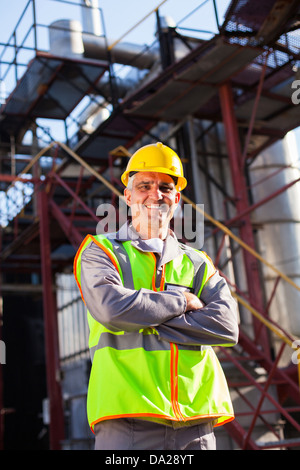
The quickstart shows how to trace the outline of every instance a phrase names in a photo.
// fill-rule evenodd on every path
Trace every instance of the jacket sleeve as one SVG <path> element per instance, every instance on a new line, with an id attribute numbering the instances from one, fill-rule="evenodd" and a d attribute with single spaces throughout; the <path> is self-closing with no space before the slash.
<path id="1" fill-rule="evenodd" d="M 172 291 L 164 292 L 156 292 L 147 289 L 133 290 L 124 287 L 119 274 L 109 258 L 95 243 L 91 242 L 82 254 L 81 261 L 81 286 L 82 294 L 88 310 L 94 319 L 102 324 L 107 328 L 113 331 L 122 331 L 133 332 L 143 328 L 152 327 L 156 327 L 160 324 L 167 321 L 175 316 L 181 315 L 185 311 L 186 305 L 186 298 L 179 292 Z"/>
<path id="2" fill-rule="evenodd" d="M 232 346 L 236 344 L 238 340 L 238 324 L 237 303 L 233 298 L 226 282 L 216 271 L 215 274 L 207 281 L 202 290 L 200 298 L 206 306 L 198 310 L 187 312 L 175 318 L 169 320 L 158 326 L 156 329 L 159 335 L 160 339 L 179 344 L 194 345 L 227 346 Z"/>

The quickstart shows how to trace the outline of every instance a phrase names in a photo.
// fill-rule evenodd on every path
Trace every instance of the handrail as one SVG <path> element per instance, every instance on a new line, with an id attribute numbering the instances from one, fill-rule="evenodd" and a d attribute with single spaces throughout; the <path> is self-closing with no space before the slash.
<path id="1" fill-rule="evenodd" d="M 294 340 L 290 338 L 290 335 L 284 332 L 273 323 L 271 322 L 254 308 L 248 302 L 235 292 L 236 291 L 231 290 L 231 294 L 236 298 L 236 300 L 251 312 L 253 316 L 254 316 L 258 319 L 273 332 L 277 336 L 285 342 L 288 346 L 293 347 L 293 344 Z"/>
<path id="2" fill-rule="evenodd" d="M 235 297 L 237 301 L 250 311 L 250 313 L 258 319 L 270 330 L 277 336 L 286 344 L 291 348 L 294 349 L 294 339 L 290 337 L 290 335 L 280 330 L 276 325 L 271 322 L 261 314 L 240 296 L 236 292 L 231 290 L 231 294 Z M 299 391 L 300 389 L 300 346 L 297 346 L 296 349 L 298 352 L 298 361 L 297 365 L 298 375 L 298 379 Z"/>
<path id="3" fill-rule="evenodd" d="M 100 174 L 92 167 L 87 163 L 78 155 L 65 144 L 61 142 L 57 141 L 53 141 L 47 146 L 40 150 L 26 166 L 16 177 L 16 178 L 7 189 L 7 191 L 12 187 L 17 179 L 21 177 L 21 175 L 27 173 L 41 157 L 55 146 L 58 145 L 76 160 L 92 174 L 103 183 L 112 191 L 118 196 L 122 196 L 121 192 L 119 191 L 111 184 Z"/>
<path id="4" fill-rule="evenodd" d="M 94 177 L 100 181 L 115 194 L 120 197 L 123 197 L 122 193 L 77 154 L 64 143 L 57 141 L 53 141 L 52 143 L 37 153 L 35 157 L 31 161 L 16 177 L 16 180 L 9 186 L 11 187 L 18 178 L 24 173 L 29 171 L 34 164 L 48 151 L 55 146 L 59 146 L 82 166 L 90 172 Z M 299 290 L 300 288 L 291 279 L 268 262 L 249 246 L 235 235 L 224 225 L 215 219 L 207 213 L 186 196 L 182 194 L 182 199 L 193 206 L 194 209 L 198 211 L 214 224 L 231 237 L 245 249 L 258 259 L 276 272 L 281 277 Z M 239 303 L 249 310 L 251 314 L 257 318 L 276 335 L 288 345 L 292 348 L 294 347 L 294 341 L 287 334 L 283 332 L 260 313 L 241 297 L 236 292 L 232 291 L 232 295 L 236 298 Z M 300 347 L 297 347 L 299 357 L 298 366 L 299 387 L 300 389 Z M 130 156 L 130 155 L 126 148 L 126 156 Z"/>

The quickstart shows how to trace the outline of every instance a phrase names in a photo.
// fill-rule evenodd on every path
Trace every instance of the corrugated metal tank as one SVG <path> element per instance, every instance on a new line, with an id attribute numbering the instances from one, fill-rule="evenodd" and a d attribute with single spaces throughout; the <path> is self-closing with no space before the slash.
<path id="1" fill-rule="evenodd" d="M 261 255 L 300 287 L 300 186 L 298 182 L 257 209 L 252 216 L 253 222 L 262 226 L 258 232 L 258 237 Z M 254 203 L 257 203 L 300 177 L 299 164 L 299 156 L 294 132 L 290 132 L 284 139 L 278 142 L 260 154 L 251 166 L 250 175 Z M 277 322 L 286 330 L 296 336 L 300 336 L 300 291 L 281 278 L 269 309 L 271 318 Z M 274 287 L 277 276 L 270 268 L 263 266 L 263 270 L 267 299 L 269 299 Z"/>

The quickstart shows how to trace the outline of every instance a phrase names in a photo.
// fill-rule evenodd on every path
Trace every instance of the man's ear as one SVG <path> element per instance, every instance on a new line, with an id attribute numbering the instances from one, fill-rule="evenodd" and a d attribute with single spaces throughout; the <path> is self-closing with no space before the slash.
<path id="1" fill-rule="evenodd" d="M 127 188 L 125 188 L 124 192 L 124 196 L 126 204 L 130 207 L 131 203 L 131 190 L 130 190 Z"/>
<path id="2" fill-rule="evenodd" d="M 175 204 L 178 204 L 181 198 L 181 196 L 180 192 L 177 192 L 175 198 Z"/>

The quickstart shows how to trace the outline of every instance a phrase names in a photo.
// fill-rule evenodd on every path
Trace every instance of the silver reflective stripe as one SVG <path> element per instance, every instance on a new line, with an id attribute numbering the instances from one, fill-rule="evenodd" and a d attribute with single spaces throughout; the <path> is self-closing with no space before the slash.
<path id="1" fill-rule="evenodd" d="M 118 350 L 143 349 L 146 351 L 170 351 L 170 342 L 159 339 L 158 334 L 146 334 L 134 332 L 130 333 L 126 333 L 119 335 L 107 332 L 103 332 L 100 337 L 98 344 L 90 349 L 90 352 L 92 360 L 96 351 L 108 347 Z M 183 345 L 177 344 L 179 350 L 188 350 L 201 351 L 206 346 L 190 345 Z"/>
<path id="2" fill-rule="evenodd" d="M 134 332 L 130 333 L 126 333 L 119 335 L 107 332 L 103 332 L 100 336 L 99 343 L 90 350 L 92 360 L 97 349 L 98 350 L 108 347 L 119 350 L 125 350 L 136 349 L 141 348 L 147 351 L 170 350 L 170 342 L 160 340 L 156 334 L 146 334 Z"/>
<path id="3" fill-rule="evenodd" d="M 132 269 L 129 257 L 127 252 L 124 247 L 122 243 L 114 239 L 109 239 L 113 247 L 114 253 L 118 259 L 123 276 L 124 284 L 127 288 L 132 289 L 134 289 L 134 284 L 132 272 Z"/>
<path id="4" fill-rule="evenodd" d="M 187 246 L 181 245 L 181 247 L 192 263 L 194 267 L 193 289 L 194 294 L 198 296 L 202 283 L 204 274 L 205 274 L 206 263 L 205 262 L 198 253 L 194 252 L 193 250 L 189 250 Z"/>

